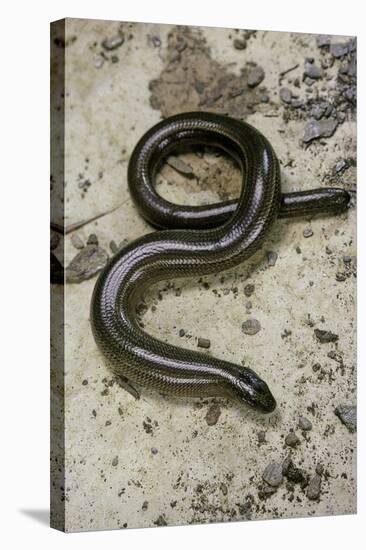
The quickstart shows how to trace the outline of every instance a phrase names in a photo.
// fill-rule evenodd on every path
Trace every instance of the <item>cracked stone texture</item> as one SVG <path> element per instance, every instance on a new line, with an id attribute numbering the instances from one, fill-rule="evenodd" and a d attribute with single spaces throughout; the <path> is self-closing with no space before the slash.
<path id="1" fill-rule="evenodd" d="M 354 201 L 351 210 L 338 216 L 298 220 L 278 220 L 261 250 L 239 267 L 213 276 L 162 283 L 151 288 L 144 297 L 143 322 L 147 331 L 174 344 L 197 350 L 198 337 L 210 339 L 211 347 L 204 353 L 253 367 L 268 383 L 279 404 L 273 415 L 265 416 L 225 400 L 182 401 L 144 392 L 138 401 L 117 384 L 93 341 L 89 323 L 89 303 L 96 278 L 65 286 L 65 363 L 66 531 L 76 531 L 220 521 L 345 514 L 356 512 L 356 439 L 333 413 L 338 404 L 356 405 L 355 292 L 356 223 Z M 356 175 L 354 163 L 334 177 L 334 166 L 342 159 L 356 158 L 355 118 L 349 117 L 330 138 L 304 146 L 302 138 L 306 120 L 284 120 L 279 88 L 289 87 L 305 98 L 305 84 L 293 89 L 294 78 L 302 78 L 305 57 L 313 57 L 319 66 L 321 54 L 314 35 L 270 32 L 258 32 L 247 37 L 245 50 L 234 49 L 233 42 L 244 34 L 230 29 L 196 28 L 182 32 L 193 44 L 193 55 L 181 43 L 177 50 L 180 56 L 204 57 L 205 72 L 201 79 L 222 75 L 226 85 L 244 86 L 244 92 L 226 104 L 221 97 L 216 110 L 213 84 L 207 84 L 211 106 L 199 105 L 198 90 L 184 86 L 190 101 L 181 98 L 179 85 L 168 82 L 169 63 L 178 63 L 168 45 L 181 33 L 175 26 L 67 19 L 66 27 L 66 143 L 65 186 L 66 226 L 120 206 L 118 209 L 77 230 L 84 243 L 95 232 L 101 247 L 110 252 L 109 242 L 130 241 L 152 229 L 139 216 L 128 194 L 126 174 L 128 160 L 135 143 L 149 127 L 176 109 L 203 108 L 224 112 L 227 106 L 263 132 L 274 146 L 280 160 L 285 192 L 333 184 L 355 191 Z M 202 154 L 186 153 L 178 157 L 192 166 L 196 178 L 189 179 L 165 164 L 158 177 L 159 191 L 173 202 L 199 204 L 238 195 L 240 176 L 233 162 L 206 149 Z M 296 428 L 300 416 L 311 419 L 312 431 L 299 435 L 300 443 L 290 452 L 293 462 L 312 478 L 317 463 L 324 464 L 320 497 L 310 501 L 305 489 L 296 484 L 292 498 L 284 483 L 264 501 L 259 500 L 263 472 L 270 462 L 282 463 L 288 453 L 284 437 Z M 247 61 L 264 68 L 265 76 L 258 88 L 246 89 Z M 339 334 L 338 342 L 319 343 L 314 336 L 315 328 Z M 244 335 L 241 326 L 249 318 L 257 319 L 262 329 L 255 335 Z M 111 52 L 103 48 L 102 41 L 122 33 L 125 42 Z M 205 418 L 214 401 L 221 410 L 217 423 L 209 426 Z M 76 254 L 69 234 L 65 239 L 66 266 Z M 255 284 L 249 313 L 243 286 Z M 317 89 L 331 87 L 334 81 L 321 79 L 311 87 Z M 275 266 L 267 265 L 268 250 L 278 255 Z M 314 236 L 305 240 L 302 230 L 310 225 Z M 298 63 L 298 67 L 279 79 L 279 73 Z M 335 279 L 338 271 L 346 272 L 345 281 Z M 265 433 L 264 443 L 258 444 L 258 430 Z M 262 104 L 258 98 L 265 92 L 270 99 Z M 335 42 L 345 42 L 348 37 L 336 37 Z M 334 78 L 335 65 L 326 72 Z M 198 77 L 203 66 L 194 65 Z M 343 256 L 352 257 L 345 267 Z M 157 103 L 156 92 L 163 89 Z"/>

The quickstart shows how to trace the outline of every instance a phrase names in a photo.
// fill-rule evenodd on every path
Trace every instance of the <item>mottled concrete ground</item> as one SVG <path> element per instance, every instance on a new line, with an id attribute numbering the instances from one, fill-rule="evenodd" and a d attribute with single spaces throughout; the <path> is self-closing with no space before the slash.
<path id="1" fill-rule="evenodd" d="M 77 20 L 67 20 L 66 51 L 66 140 L 65 188 L 66 226 L 117 209 L 69 234 L 65 238 L 66 266 L 78 254 L 76 233 L 85 245 L 91 233 L 96 235 L 100 247 L 112 255 L 112 248 L 152 230 L 139 216 L 128 194 L 126 172 L 129 156 L 139 137 L 163 116 L 184 110 L 199 109 L 223 112 L 248 120 L 269 138 L 281 162 L 284 191 L 335 185 L 352 191 L 352 208 L 335 217 L 277 221 L 264 247 L 249 260 L 231 271 L 200 279 L 170 281 L 151 288 L 139 308 L 145 329 L 163 340 L 196 350 L 198 338 L 210 339 L 208 354 L 253 367 L 268 383 L 278 402 L 277 412 L 266 417 L 225 400 L 181 401 L 143 392 L 138 401 L 115 381 L 95 345 L 89 326 L 89 303 L 96 278 L 65 286 L 65 367 L 66 531 L 70 531 L 352 513 L 356 512 L 356 435 L 333 412 L 338 405 L 356 405 L 355 295 L 356 245 L 355 239 L 356 135 L 351 68 L 353 43 L 343 54 L 334 44 L 349 44 L 347 37 L 333 37 L 331 48 L 313 35 L 209 29 L 178 29 L 172 26 Z M 180 160 L 193 168 L 190 178 L 165 164 L 158 178 L 160 192 L 174 202 L 199 204 L 238 195 L 240 176 L 233 162 L 208 150 L 181 154 Z M 328 108 L 321 137 L 304 144 L 305 126 L 318 115 Z M 258 320 L 261 328 L 254 336 L 243 333 L 242 324 L 250 319 Z M 330 342 L 320 342 L 314 330 L 331 331 Z M 262 476 L 269 463 L 276 463 L 269 475 Z M 314 77 L 303 82 L 304 69 Z"/>

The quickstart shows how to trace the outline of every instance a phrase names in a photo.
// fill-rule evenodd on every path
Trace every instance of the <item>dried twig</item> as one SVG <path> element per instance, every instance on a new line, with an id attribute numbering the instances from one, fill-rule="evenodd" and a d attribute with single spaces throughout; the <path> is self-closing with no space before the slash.
<path id="1" fill-rule="evenodd" d="M 65 227 L 57 223 L 51 221 L 51 229 L 58 233 L 65 235 L 70 233 L 108 214 L 113 212 L 121 207 L 125 203 L 121 203 L 121 204 L 105 212 L 96 215 L 90 218 L 76 222 Z"/>
<path id="2" fill-rule="evenodd" d="M 295 65 L 283 71 L 282 71 L 279 73 L 281 77 L 285 76 L 288 73 L 294 70 L 299 67 L 299 64 L 295 64 Z"/>

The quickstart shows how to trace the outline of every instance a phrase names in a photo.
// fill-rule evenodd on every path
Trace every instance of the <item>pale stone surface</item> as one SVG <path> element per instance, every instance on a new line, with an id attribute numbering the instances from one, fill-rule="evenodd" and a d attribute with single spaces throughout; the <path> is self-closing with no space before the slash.
<path id="1" fill-rule="evenodd" d="M 340 402 L 355 402 L 355 277 L 338 282 L 335 275 L 343 266 L 342 256 L 356 256 L 355 210 L 337 216 L 311 219 L 312 239 L 303 239 L 306 220 L 277 220 L 263 248 L 245 263 L 226 273 L 203 278 L 210 286 L 206 288 L 195 279 L 174 281 L 174 287 L 161 283 L 146 294 L 145 329 L 163 340 L 195 350 L 200 335 L 212 342 L 208 354 L 251 366 L 267 381 L 278 402 L 277 412 L 267 417 L 225 400 L 220 400 L 221 414 L 213 427 L 205 420 L 212 401 L 180 401 L 146 393 L 137 401 L 117 384 L 108 385 L 112 377 L 92 338 L 89 321 L 89 306 L 95 279 L 66 287 L 66 394 L 66 530 L 73 531 L 216 521 L 354 513 L 356 509 L 355 435 L 348 432 L 333 412 Z M 123 24 L 124 43 L 107 54 L 119 56 L 117 61 L 96 62 L 104 39 L 119 36 L 119 23 L 97 21 L 67 20 L 67 34 L 78 39 L 67 47 L 66 148 L 66 224 L 71 224 L 121 205 L 117 210 L 77 230 L 84 243 L 95 232 L 101 247 L 108 251 L 110 242 L 130 241 L 152 230 L 139 216 L 128 194 L 126 171 L 129 155 L 140 136 L 161 117 L 149 104 L 149 80 L 159 78 L 170 26 Z M 284 106 L 279 97 L 278 73 L 300 62 L 299 67 L 284 77 L 281 86 L 291 86 L 287 80 L 302 76 L 304 58 L 312 55 L 318 65 L 320 53 L 313 35 L 260 32 L 248 40 L 246 50 L 236 50 L 228 37 L 233 31 L 210 28 L 203 31 L 214 58 L 238 74 L 245 60 L 254 61 L 265 70 L 264 84 L 272 104 L 261 105 L 247 120 L 268 136 L 281 161 L 284 191 L 321 187 L 340 157 L 355 155 L 355 124 L 350 121 L 342 124 L 324 146 L 314 143 L 306 150 L 301 143 L 305 122 L 263 116 L 268 111 L 281 114 Z M 293 462 L 311 475 L 319 461 L 330 474 L 323 481 L 319 500 L 310 500 L 296 484 L 295 499 L 288 501 L 285 483 L 262 504 L 258 496 L 264 469 L 270 462 L 281 463 L 287 455 L 283 440 L 290 430 L 295 430 L 300 416 L 308 417 L 313 427 L 292 451 Z M 219 200 L 214 188 L 199 186 L 165 165 L 159 190 L 173 201 L 197 203 Z M 244 336 L 241 326 L 246 319 L 244 285 L 255 284 L 251 315 L 259 321 L 262 329 L 254 336 Z M 320 344 L 314 336 L 314 328 L 329 330 L 340 336 L 338 342 Z M 355 187 L 355 170 L 351 168 L 341 175 L 340 186 Z M 65 244 L 67 266 L 76 253 L 68 234 Z M 268 266 L 267 250 L 275 250 L 278 256 L 275 266 Z M 265 431 L 265 442 L 258 446 L 258 431 Z M 323 370 L 313 371 L 312 365 L 319 362 Z M 335 349 L 337 361 L 326 354 Z M 207 156 L 207 163 L 222 162 Z M 91 181 L 91 185 L 78 186 L 81 181 Z M 238 292 L 223 292 L 237 287 Z"/>

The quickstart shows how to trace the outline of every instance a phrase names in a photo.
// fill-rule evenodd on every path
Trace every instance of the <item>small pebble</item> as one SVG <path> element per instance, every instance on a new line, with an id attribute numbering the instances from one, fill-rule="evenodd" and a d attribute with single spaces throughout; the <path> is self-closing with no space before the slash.
<path id="1" fill-rule="evenodd" d="M 108 255 L 104 249 L 94 245 L 88 245 L 81 250 L 72 260 L 66 270 L 66 282 L 71 283 L 79 283 L 92 277 L 104 268 L 108 260 Z"/>
<path id="2" fill-rule="evenodd" d="M 327 105 L 325 104 L 318 104 L 313 106 L 310 112 L 310 115 L 317 120 L 320 120 L 325 114 L 327 107 Z"/>
<path id="3" fill-rule="evenodd" d="M 346 161 L 343 159 L 339 161 L 338 161 L 335 166 L 334 169 L 336 173 L 338 173 L 345 169 L 347 165 Z"/>
<path id="4" fill-rule="evenodd" d="M 321 489 L 321 476 L 317 474 L 315 474 L 310 480 L 307 489 L 307 493 L 306 491 L 307 497 L 311 500 L 316 500 L 319 498 Z"/>
<path id="5" fill-rule="evenodd" d="M 319 463 L 316 466 L 316 472 L 319 476 L 323 475 L 324 471 L 324 467 L 323 464 Z"/>
<path id="6" fill-rule="evenodd" d="M 99 54 L 98 53 L 95 57 L 94 64 L 95 68 L 100 69 L 104 64 L 105 60 L 103 56 Z"/>
<path id="7" fill-rule="evenodd" d="M 286 436 L 285 441 L 286 445 L 290 446 L 291 447 L 296 447 L 299 443 L 300 445 L 300 440 L 296 434 L 293 432 L 291 432 Z"/>
<path id="8" fill-rule="evenodd" d="M 156 47 L 160 47 L 161 43 L 161 40 L 159 36 L 155 35 L 151 37 L 151 40 L 155 48 Z"/>
<path id="9" fill-rule="evenodd" d="M 119 34 L 112 37 L 104 39 L 102 43 L 102 45 L 106 50 L 111 51 L 116 49 L 120 47 L 124 42 L 124 38 L 123 34 Z"/>
<path id="10" fill-rule="evenodd" d="M 233 42 L 233 44 L 234 48 L 238 50 L 242 50 L 246 48 L 247 44 L 245 39 L 235 39 Z"/>
<path id="11" fill-rule="evenodd" d="M 115 467 L 117 466 L 119 461 L 118 456 L 117 456 L 113 458 L 112 462 L 112 466 Z"/>
<path id="12" fill-rule="evenodd" d="M 253 293 L 255 289 L 255 285 L 253 284 L 246 284 L 244 288 L 244 292 L 245 296 L 250 297 Z"/>
<path id="13" fill-rule="evenodd" d="M 306 63 L 305 66 L 304 75 L 312 79 L 319 79 L 323 77 L 323 72 L 322 68 L 321 68 L 316 65 L 312 63 Z"/>
<path id="14" fill-rule="evenodd" d="M 346 43 L 334 43 L 336 44 L 331 44 L 330 51 L 331 55 L 336 58 L 338 58 L 342 57 L 348 53 L 348 44 Z"/>
<path id="15" fill-rule="evenodd" d="M 335 408 L 334 412 L 351 433 L 355 432 L 357 428 L 357 407 L 352 405 L 348 405 L 342 404 L 344 405 L 339 405 Z"/>
<path id="16" fill-rule="evenodd" d="M 151 449 L 151 453 L 154 455 L 156 455 L 158 452 L 157 448 L 153 447 Z"/>
<path id="17" fill-rule="evenodd" d="M 180 329 L 179 332 L 179 336 L 181 337 L 185 336 L 185 331 L 184 329 Z"/>
<path id="18" fill-rule="evenodd" d="M 356 51 L 357 47 L 357 38 L 355 37 L 353 38 L 351 38 L 348 43 L 348 50 L 350 53 Z"/>
<path id="19" fill-rule="evenodd" d="M 142 510 L 145 511 L 148 509 L 148 501 L 144 501 L 142 505 Z"/>
<path id="20" fill-rule="evenodd" d="M 208 339 L 199 337 L 198 339 L 197 346 L 202 348 L 209 349 L 210 347 L 210 340 Z"/>
<path id="21" fill-rule="evenodd" d="M 329 120 L 324 120 L 316 121 L 318 120 L 313 120 L 307 123 L 304 130 L 303 141 L 304 143 L 308 143 L 315 139 L 326 137 L 331 137 L 334 133 L 338 125 L 338 121 L 333 119 L 327 119 Z"/>
<path id="22" fill-rule="evenodd" d="M 309 238 L 309 237 L 313 236 L 313 232 L 311 228 L 305 228 L 303 231 L 303 235 L 305 238 Z"/>
<path id="23" fill-rule="evenodd" d="M 248 74 L 248 86 L 252 88 L 255 87 L 260 84 L 263 80 L 265 76 L 264 70 L 261 67 L 257 66 L 249 69 Z"/>
<path id="24" fill-rule="evenodd" d="M 87 240 L 87 245 L 98 245 L 99 243 L 98 239 L 96 235 L 97 234 L 90 234 Z"/>
<path id="25" fill-rule="evenodd" d="M 322 48 L 330 45 L 331 37 L 328 35 L 319 35 L 316 37 L 316 41 L 317 47 Z"/>
<path id="26" fill-rule="evenodd" d="M 299 419 L 299 425 L 300 429 L 307 431 L 311 430 L 312 428 L 312 424 L 310 420 L 306 418 L 301 416 Z"/>
<path id="27" fill-rule="evenodd" d="M 350 62 L 347 66 L 347 73 L 350 77 L 354 78 L 357 76 L 357 72 L 356 61 L 355 57 L 353 57 Z"/>
<path id="28" fill-rule="evenodd" d="M 267 252 L 267 261 L 269 266 L 275 266 L 278 256 L 276 252 L 272 251 L 268 251 L 270 252 Z"/>
<path id="29" fill-rule="evenodd" d="M 291 91 L 287 88 L 281 88 L 279 93 L 281 101 L 287 104 L 290 104 L 292 100 L 292 95 Z"/>
<path id="30" fill-rule="evenodd" d="M 216 425 L 220 416 L 221 412 L 220 406 L 216 403 L 213 403 L 209 408 L 206 414 L 205 419 L 208 425 L 211 426 Z"/>
<path id="31" fill-rule="evenodd" d="M 337 272 L 335 277 L 338 282 L 343 282 L 345 281 L 347 277 L 346 277 L 345 273 L 339 272 Z"/>
<path id="32" fill-rule="evenodd" d="M 264 499 L 268 498 L 277 492 L 277 487 L 274 487 L 269 485 L 265 485 L 259 493 L 259 498 Z"/>
<path id="33" fill-rule="evenodd" d="M 347 88 L 346 91 L 344 93 L 345 96 L 348 101 L 353 102 L 356 100 L 356 87 L 354 86 Z"/>
<path id="34" fill-rule="evenodd" d="M 250 335 L 254 335 L 258 333 L 261 329 L 261 326 L 259 321 L 255 319 L 252 318 L 242 323 L 242 330 L 245 334 Z"/>
<path id="35" fill-rule="evenodd" d="M 220 485 L 220 489 L 224 496 L 226 496 L 228 493 L 228 489 L 226 484 L 225 483 L 221 483 Z"/>
<path id="36" fill-rule="evenodd" d="M 263 480 L 271 486 L 274 487 L 278 487 L 282 483 L 283 479 L 282 465 L 278 463 L 272 463 L 268 464 L 262 475 Z"/>
<path id="37" fill-rule="evenodd" d="M 266 433 L 263 431 L 259 431 L 257 434 L 258 439 L 258 443 L 261 444 L 262 444 L 266 442 Z"/>
<path id="38" fill-rule="evenodd" d="M 284 460 L 282 463 L 282 472 L 285 476 L 286 475 L 292 463 L 291 457 L 289 454 Z"/>
<path id="39" fill-rule="evenodd" d="M 73 233 L 71 237 L 71 242 L 74 247 L 75 248 L 80 250 L 84 248 L 85 245 L 84 244 L 81 238 L 77 233 Z"/>
<path id="40" fill-rule="evenodd" d="M 325 114 L 324 112 L 325 116 L 325 117 L 329 117 L 334 111 L 334 107 L 330 104 L 329 103 L 326 105 Z"/>
<path id="41" fill-rule="evenodd" d="M 314 85 L 313 84 L 317 81 L 316 80 L 309 77 L 310 76 L 305 76 L 304 79 L 305 84 L 310 87 Z"/>
<path id="42" fill-rule="evenodd" d="M 292 107 L 294 108 L 298 108 L 302 107 L 304 103 L 303 102 L 302 100 L 298 99 L 292 99 L 291 104 Z"/>
<path id="43" fill-rule="evenodd" d="M 118 251 L 118 247 L 115 241 L 113 240 L 111 240 L 109 244 L 111 252 L 114 254 Z"/>

